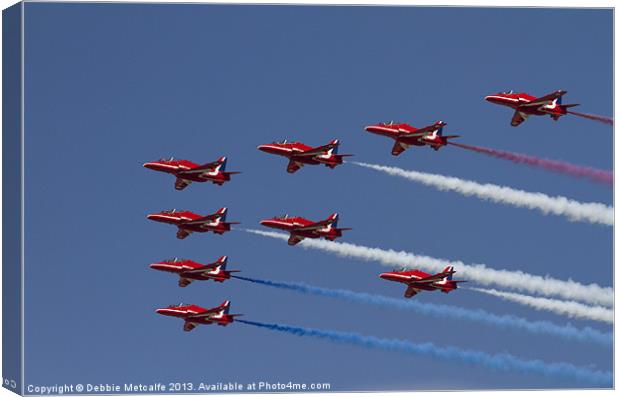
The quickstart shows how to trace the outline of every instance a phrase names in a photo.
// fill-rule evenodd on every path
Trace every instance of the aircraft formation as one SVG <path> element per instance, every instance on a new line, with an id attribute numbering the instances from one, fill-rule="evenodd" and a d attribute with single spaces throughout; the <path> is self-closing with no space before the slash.
<path id="1" fill-rule="evenodd" d="M 443 130 L 447 123 L 441 120 L 419 129 L 406 123 L 392 122 L 367 125 L 364 131 L 394 139 L 391 155 L 398 156 L 412 146 L 427 146 L 436 151 L 460 135 L 444 135 Z M 352 154 L 338 154 L 339 140 L 335 139 L 324 145 L 313 147 L 300 142 L 286 140 L 260 145 L 256 148 L 266 153 L 286 157 L 288 161 L 286 171 L 292 175 L 307 165 L 323 165 L 331 169 L 343 164 L 345 158 Z M 568 109 L 577 104 L 563 105 L 561 100 L 566 91 L 559 90 L 541 97 L 535 97 L 525 93 L 503 92 L 486 96 L 486 101 L 515 109 L 510 124 L 516 128 L 530 116 L 549 116 L 555 121 L 568 113 Z M 183 190 L 193 182 L 210 182 L 220 186 L 231 181 L 231 176 L 240 172 L 225 172 L 227 157 L 221 157 L 215 161 L 200 165 L 188 160 L 170 158 L 144 163 L 145 168 L 173 175 L 176 179 L 174 186 L 176 190 Z M 343 232 L 352 228 L 338 228 L 339 214 L 334 213 L 323 220 L 315 221 L 299 216 L 284 215 L 261 220 L 260 225 L 289 233 L 288 245 L 294 246 L 306 238 L 316 239 L 320 238 L 333 241 L 343 236 Z M 147 219 L 177 226 L 177 239 L 184 239 L 191 234 L 212 232 L 221 235 L 231 230 L 231 225 L 240 223 L 226 221 L 227 207 L 222 207 L 213 214 L 201 215 L 185 210 L 168 210 L 146 215 Z M 446 294 L 457 289 L 459 284 L 467 280 L 452 280 L 456 272 L 452 266 L 447 266 L 441 273 L 430 274 L 417 269 L 402 268 L 379 274 L 380 279 L 405 284 L 404 298 L 410 298 L 423 291 L 440 291 Z M 223 256 L 213 263 L 203 264 L 187 259 L 174 258 L 151 264 L 150 269 L 177 274 L 179 287 L 186 287 L 195 281 L 206 281 L 223 282 L 230 279 L 237 270 L 226 270 L 227 256 Z M 184 319 L 183 331 L 192 331 L 198 324 L 228 326 L 239 314 L 229 314 L 230 301 L 226 300 L 219 306 L 207 309 L 193 304 L 179 304 L 157 309 L 158 314 Z"/>

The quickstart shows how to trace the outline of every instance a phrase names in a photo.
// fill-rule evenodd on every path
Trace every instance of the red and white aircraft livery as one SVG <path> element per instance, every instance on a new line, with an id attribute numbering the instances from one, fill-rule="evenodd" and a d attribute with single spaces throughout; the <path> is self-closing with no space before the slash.
<path id="1" fill-rule="evenodd" d="M 193 232 L 212 232 L 216 234 L 223 234 L 230 231 L 230 225 L 235 224 L 239 224 L 239 222 L 226 222 L 227 208 L 223 207 L 213 214 L 204 216 L 196 214 L 190 211 L 175 209 L 147 215 L 147 219 L 153 220 L 159 222 L 176 225 L 178 227 L 177 238 L 184 239 Z"/>
<path id="2" fill-rule="evenodd" d="M 285 140 L 268 144 L 259 145 L 258 149 L 265 152 L 287 157 L 289 161 L 287 168 L 287 172 L 291 173 L 295 172 L 305 165 L 313 165 L 322 164 L 333 169 L 338 165 L 343 164 L 343 157 L 353 156 L 348 154 L 342 155 L 338 154 L 339 140 L 331 140 L 328 144 L 314 148 L 299 142 L 289 142 Z"/>
<path id="3" fill-rule="evenodd" d="M 328 240 L 332 241 L 342 236 L 342 231 L 351 230 L 350 228 L 337 228 L 338 214 L 334 213 L 324 220 L 316 222 L 300 217 L 293 217 L 286 215 L 269 219 L 263 220 L 260 223 L 265 226 L 283 230 L 290 232 L 290 237 L 288 240 L 288 245 L 294 245 L 306 238 L 318 238 L 322 237 Z"/>
<path id="4" fill-rule="evenodd" d="M 549 94 L 538 98 L 525 93 L 503 92 L 486 96 L 485 99 L 489 102 L 513 108 L 515 112 L 511 120 L 511 125 L 517 127 L 531 115 L 549 115 L 552 119 L 556 121 L 562 116 L 567 114 L 567 109 L 571 107 L 578 106 L 578 104 L 574 104 L 562 105 L 562 96 L 568 92 L 563 90 L 559 90 Z"/>
<path id="5" fill-rule="evenodd" d="M 236 270 L 226 270 L 227 260 L 227 256 L 221 256 L 216 262 L 204 265 L 188 259 L 183 259 L 175 258 L 156 263 L 151 264 L 150 268 L 157 270 L 169 272 L 178 274 L 180 278 L 178 283 L 180 287 L 186 287 L 194 280 L 213 280 L 219 282 L 230 279 L 232 273 L 240 271 Z"/>
<path id="6" fill-rule="evenodd" d="M 225 172 L 226 162 L 226 157 L 220 157 L 217 161 L 200 165 L 187 160 L 176 159 L 172 158 L 144 163 L 144 167 L 153 170 L 172 174 L 176 177 L 175 190 L 182 190 L 192 182 L 211 182 L 220 186 L 230 180 L 230 175 L 237 174 L 241 172 Z"/>
<path id="7" fill-rule="evenodd" d="M 241 314 L 229 314 L 230 305 L 230 301 L 227 300 L 217 307 L 209 309 L 206 309 L 193 304 L 182 304 L 168 306 L 167 308 L 161 308 L 156 310 L 156 313 L 168 316 L 178 317 L 184 319 L 184 325 L 183 330 L 187 332 L 190 331 L 200 324 L 206 325 L 215 324 L 222 326 L 226 326 L 234 321 L 234 317 L 241 316 Z"/>
<path id="8" fill-rule="evenodd" d="M 451 291 L 457 289 L 457 284 L 465 281 L 459 280 L 453 280 L 452 276 L 455 272 L 452 266 L 448 266 L 440 273 L 432 275 L 416 269 L 400 269 L 380 274 L 380 278 L 391 281 L 401 282 L 408 286 L 404 294 L 404 298 L 410 298 L 421 291 L 430 291 L 439 290 L 445 293 L 449 293 Z"/>
<path id="9" fill-rule="evenodd" d="M 442 121 L 438 121 L 431 125 L 419 129 L 404 123 L 395 123 L 392 121 L 388 123 L 382 123 L 371 125 L 364 127 L 366 131 L 391 138 L 395 140 L 392 150 L 392 155 L 397 156 L 411 146 L 429 146 L 437 151 L 441 147 L 447 145 L 449 139 L 460 137 L 457 135 L 443 136 L 443 127 L 448 124 Z"/>

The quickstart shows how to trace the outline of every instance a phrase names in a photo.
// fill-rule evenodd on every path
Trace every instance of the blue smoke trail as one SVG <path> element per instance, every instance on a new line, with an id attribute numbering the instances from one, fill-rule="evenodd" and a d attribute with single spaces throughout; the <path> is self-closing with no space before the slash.
<path id="1" fill-rule="evenodd" d="M 375 305 L 406 310 L 413 310 L 421 314 L 445 318 L 450 318 L 484 323 L 489 325 L 512 329 L 518 329 L 537 334 L 545 334 L 585 342 L 592 342 L 607 346 L 611 345 L 613 338 L 611 333 L 604 333 L 589 327 L 580 329 L 568 324 L 563 326 L 546 321 L 531 321 L 511 315 L 497 315 L 481 309 L 467 309 L 456 306 L 426 303 L 413 300 L 396 299 L 375 294 L 363 293 L 340 289 L 329 289 L 301 283 L 289 282 L 280 282 L 237 276 L 233 276 L 234 278 L 268 286 L 284 289 L 307 294 L 323 296 L 341 299 L 348 301 Z"/>
<path id="2" fill-rule="evenodd" d="M 440 347 L 430 343 L 415 343 L 408 341 L 396 339 L 385 339 L 349 332 L 333 331 L 276 324 L 272 324 L 243 320 L 236 320 L 237 322 L 301 336 L 307 336 L 330 340 L 334 342 L 350 344 L 370 348 L 399 351 L 407 353 L 429 355 L 437 358 L 451 360 L 457 359 L 466 363 L 476 364 L 499 370 L 527 372 L 569 378 L 606 387 L 611 387 L 613 379 L 611 372 L 598 371 L 576 366 L 570 363 L 558 362 L 549 363 L 539 360 L 525 360 L 506 353 L 494 354 L 494 355 L 479 351 L 462 349 L 452 346 Z"/>

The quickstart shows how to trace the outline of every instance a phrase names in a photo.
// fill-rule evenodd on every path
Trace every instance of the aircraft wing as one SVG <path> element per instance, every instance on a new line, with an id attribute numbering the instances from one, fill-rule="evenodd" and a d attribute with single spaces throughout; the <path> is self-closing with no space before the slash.
<path id="1" fill-rule="evenodd" d="M 205 171 L 209 171 L 214 169 L 218 166 L 222 164 L 222 161 L 217 160 L 217 161 L 206 163 L 197 167 L 187 170 L 181 172 L 181 174 L 192 174 L 201 173 Z"/>
<path id="2" fill-rule="evenodd" d="M 183 223 L 186 225 L 199 225 L 207 222 L 212 221 L 219 219 L 222 215 L 223 214 L 216 213 L 208 215 L 207 215 L 197 219 L 185 222 Z"/>
<path id="3" fill-rule="evenodd" d="M 410 146 L 397 141 L 396 141 L 392 149 L 392 155 L 397 156 L 399 155 L 407 149 Z"/>
<path id="4" fill-rule="evenodd" d="M 194 176 L 198 175 L 199 176 L 206 173 L 213 171 L 213 170 L 224 162 L 218 160 L 218 161 L 207 163 L 191 169 L 182 171 L 177 174 L 179 177 L 186 176 Z"/>
<path id="5" fill-rule="evenodd" d="M 297 162 L 291 159 L 288 164 L 287 168 L 287 172 L 290 173 L 294 173 L 303 167 L 303 163 Z"/>
<path id="6" fill-rule="evenodd" d="M 333 223 L 334 221 L 330 219 L 328 219 L 308 225 L 302 227 L 298 227 L 293 230 L 297 231 L 311 231 L 324 228 L 325 227 Z"/>
<path id="7" fill-rule="evenodd" d="M 552 93 L 533 100 L 525 104 L 519 106 L 523 107 L 540 106 L 549 104 L 556 99 L 557 99 L 567 93 L 565 92 L 567 91 L 559 90 Z"/>
<path id="8" fill-rule="evenodd" d="M 191 182 L 191 181 L 181 178 L 177 177 L 175 183 L 175 189 L 178 190 L 182 190 L 188 186 Z"/>
<path id="9" fill-rule="evenodd" d="M 189 285 L 192 281 L 191 279 L 183 278 L 185 277 L 180 277 L 178 283 L 179 287 L 185 287 Z"/>
<path id="10" fill-rule="evenodd" d="M 514 114 L 511 120 L 511 125 L 515 127 L 519 125 L 524 121 L 526 120 L 528 116 L 526 113 L 520 112 L 517 109 Z"/>
<path id="11" fill-rule="evenodd" d="M 187 237 L 191 234 L 191 231 L 189 231 L 185 229 L 179 228 L 176 235 L 178 239 L 183 239 Z"/>
<path id="12" fill-rule="evenodd" d="M 197 167 L 197 168 L 192 169 L 179 172 L 178 173 L 179 176 L 184 176 L 188 175 L 190 176 L 201 175 L 208 172 L 212 171 L 216 167 L 205 168 L 201 167 Z"/>
<path id="13" fill-rule="evenodd" d="M 187 321 L 184 324 L 183 330 L 186 332 L 188 332 L 192 330 L 197 326 L 192 323 Z"/>
<path id="14" fill-rule="evenodd" d="M 420 137 L 430 135 L 435 131 L 439 129 L 437 126 L 433 124 L 434 125 L 427 126 L 417 130 L 413 132 L 403 133 L 405 134 L 399 134 L 399 137 L 407 138 L 414 137 Z"/>
<path id="15" fill-rule="evenodd" d="M 444 273 L 441 273 L 413 281 L 409 284 L 412 285 L 420 284 L 422 285 L 427 284 L 431 284 L 435 282 L 441 281 L 443 278 L 447 276 L 448 275 Z"/>
<path id="16" fill-rule="evenodd" d="M 218 307 L 210 309 L 206 311 L 201 313 L 191 315 L 191 316 L 186 317 L 186 320 L 193 319 L 208 319 L 210 318 L 217 313 L 222 309 Z"/>
<path id="17" fill-rule="evenodd" d="M 205 266 L 200 268 L 189 270 L 188 270 L 181 272 L 181 276 L 202 275 L 214 269 L 217 265 L 213 265 L 213 266 L 209 265 L 205 265 Z"/>
<path id="18" fill-rule="evenodd" d="M 323 153 L 338 146 L 338 143 L 334 143 L 330 142 L 328 144 L 307 150 L 301 153 L 298 153 L 293 156 L 296 157 L 312 157 L 318 155 L 325 154 Z"/>
<path id="19" fill-rule="evenodd" d="M 288 245 L 295 245 L 300 242 L 304 239 L 304 237 L 293 234 L 292 233 L 288 240 Z"/>
<path id="20" fill-rule="evenodd" d="M 222 159 L 226 159 L 224 158 L 208 163 L 206 163 L 196 168 L 207 169 L 213 169 L 222 164 L 223 163 Z"/>
<path id="21" fill-rule="evenodd" d="M 182 175 L 180 176 L 187 175 L 199 175 L 209 171 L 211 171 L 214 169 L 212 168 L 206 168 L 198 167 L 193 169 L 187 170 L 183 170 L 185 171 L 178 172 L 178 175 Z"/>
<path id="22" fill-rule="evenodd" d="M 420 290 L 415 288 L 414 286 L 408 286 L 408 287 L 405 292 L 404 295 L 405 298 L 410 298 L 418 293 Z"/>
<path id="23" fill-rule="evenodd" d="M 295 231 L 302 232 L 308 232 L 314 230 L 321 229 L 325 227 L 330 225 L 338 220 L 337 216 L 335 219 L 329 219 L 329 218 L 322 221 L 316 222 L 309 225 L 298 227 L 295 228 Z"/>

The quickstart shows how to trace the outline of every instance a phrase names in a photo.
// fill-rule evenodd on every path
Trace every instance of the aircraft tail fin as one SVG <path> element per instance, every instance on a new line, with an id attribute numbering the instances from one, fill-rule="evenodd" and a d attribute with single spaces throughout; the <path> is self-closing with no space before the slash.
<path id="1" fill-rule="evenodd" d="M 227 157 L 223 156 L 217 160 L 217 163 L 219 163 L 219 165 L 215 167 L 215 170 L 220 172 L 223 174 L 228 175 L 233 175 L 242 173 L 240 172 L 227 172 L 226 169 L 227 161 Z"/>
<path id="2" fill-rule="evenodd" d="M 220 171 L 225 171 L 227 158 L 224 155 L 217 160 L 217 162 L 221 164 L 216 168 Z"/>
<path id="3" fill-rule="evenodd" d="M 227 256 L 221 256 L 216 262 L 220 269 L 225 270 L 227 265 Z"/>
<path id="4" fill-rule="evenodd" d="M 228 314 L 230 309 L 230 303 L 232 303 L 228 300 L 225 300 L 220 306 L 220 307 L 222 310 L 223 314 Z"/>
<path id="5" fill-rule="evenodd" d="M 448 124 L 441 120 L 439 120 L 435 122 L 435 126 L 440 128 L 437 129 L 437 136 L 443 136 L 443 127 Z"/>
<path id="6" fill-rule="evenodd" d="M 326 219 L 332 222 L 330 223 L 333 228 L 337 228 L 338 220 L 339 216 L 338 213 L 333 213 Z"/>
<path id="7" fill-rule="evenodd" d="M 339 142 L 339 140 L 337 139 L 335 139 L 329 142 L 330 145 L 335 145 L 335 147 L 331 150 L 331 154 L 338 154 Z"/>
<path id="8" fill-rule="evenodd" d="M 221 216 L 219 218 L 223 223 L 226 219 L 227 213 L 227 207 L 222 207 L 215 213 Z"/>
<path id="9" fill-rule="evenodd" d="M 443 271 L 442 273 L 449 273 L 445 278 L 444 280 L 451 281 L 452 281 L 453 278 L 454 268 L 453 266 L 447 266 Z"/>

